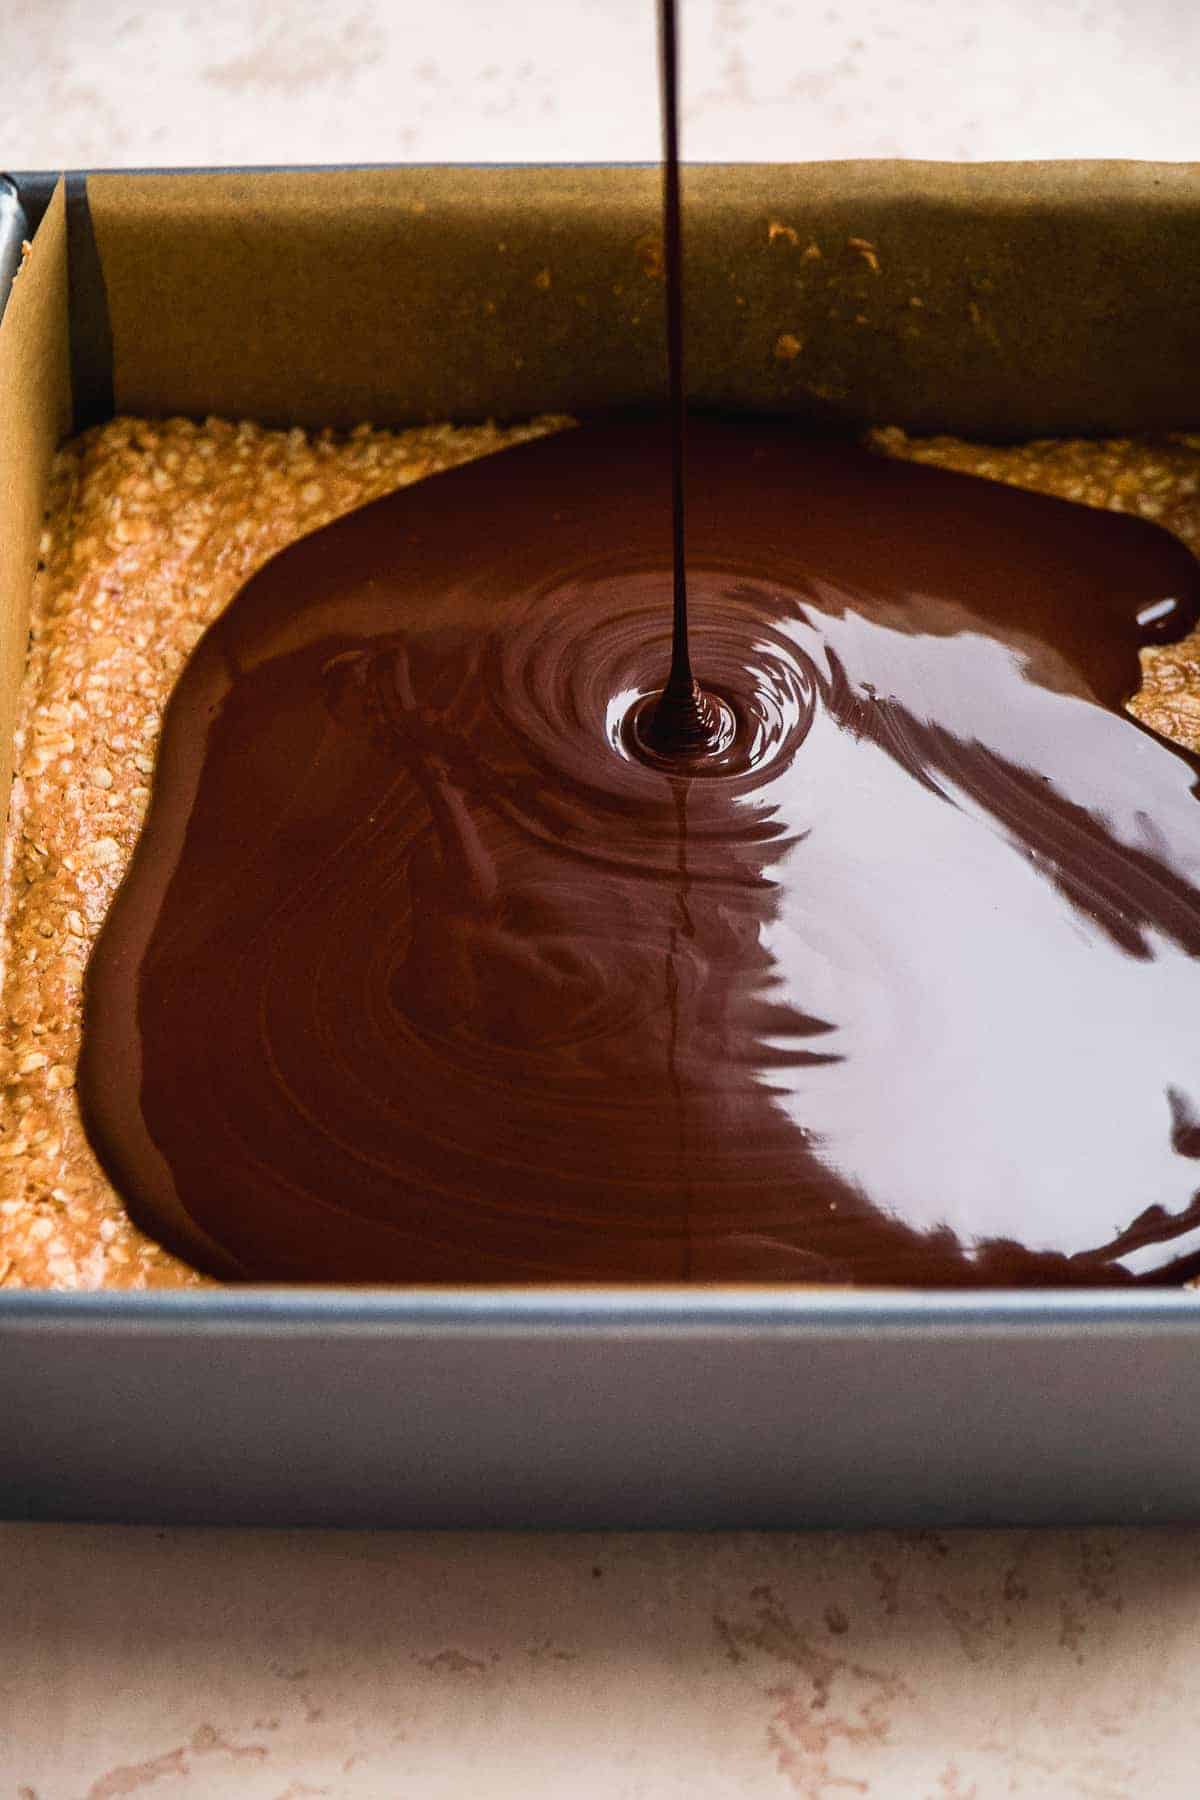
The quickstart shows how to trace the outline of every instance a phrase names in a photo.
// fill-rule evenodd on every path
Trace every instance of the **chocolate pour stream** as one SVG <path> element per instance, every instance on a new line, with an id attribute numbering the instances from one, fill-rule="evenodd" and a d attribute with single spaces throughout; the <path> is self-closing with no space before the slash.
<path id="1" fill-rule="evenodd" d="M 691 757 L 711 750 L 721 735 L 720 705 L 702 691 L 694 676 L 690 656 L 687 601 L 685 477 L 686 401 L 684 352 L 682 227 L 678 143 L 678 56 L 675 0 L 659 0 L 660 48 L 663 142 L 663 231 L 666 298 L 665 308 L 671 432 L 673 596 L 671 657 L 667 682 L 648 720 L 645 735 L 652 749 L 667 757 Z"/>

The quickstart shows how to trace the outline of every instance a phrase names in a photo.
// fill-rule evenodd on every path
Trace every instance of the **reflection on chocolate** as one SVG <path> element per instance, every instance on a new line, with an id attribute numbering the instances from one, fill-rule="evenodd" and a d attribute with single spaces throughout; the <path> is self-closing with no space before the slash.
<path id="1" fill-rule="evenodd" d="M 801 437 L 786 424 L 697 422 L 689 432 L 690 596 L 695 661 L 722 704 L 723 737 L 712 755 L 676 764 L 645 748 L 636 725 L 667 657 L 672 582 L 665 429 L 638 421 L 594 425 L 512 450 L 374 503 L 285 551 L 255 578 L 199 645 L 170 703 L 149 823 L 90 968 L 81 1096 L 95 1147 L 144 1228 L 202 1267 L 238 1277 L 364 1282 L 799 1281 L 950 1285 L 1181 1279 L 1200 1258 L 1200 764 L 1124 716 L 1142 640 L 1182 633 L 1198 615 L 1197 565 L 1176 541 L 1150 525 Z"/>

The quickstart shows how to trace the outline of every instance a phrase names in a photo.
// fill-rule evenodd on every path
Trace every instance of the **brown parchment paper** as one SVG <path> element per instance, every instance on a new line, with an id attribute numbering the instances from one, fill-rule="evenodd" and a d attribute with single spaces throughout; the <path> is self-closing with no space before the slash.
<path id="1" fill-rule="evenodd" d="M 36 567 L 50 461 L 57 442 L 69 430 L 71 414 L 67 329 L 67 272 L 64 196 L 60 183 L 13 285 L 0 327 L 0 792 L 6 813 L 12 765 L 12 744 L 19 690 L 26 657 L 31 588 Z"/>
<path id="2" fill-rule="evenodd" d="M 411 168 L 373 170 L 93 176 L 87 185 L 112 326 L 116 408 L 144 413 L 221 414 L 300 424 L 498 419 L 655 400 L 664 388 L 657 168 Z M 685 172 L 689 383 L 695 403 L 792 412 L 820 424 L 851 428 L 878 422 L 993 439 L 1189 427 L 1200 417 L 1200 166 L 1114 162 L 970 165 L 852 161 L 831 164 L 690 166 Z"/>

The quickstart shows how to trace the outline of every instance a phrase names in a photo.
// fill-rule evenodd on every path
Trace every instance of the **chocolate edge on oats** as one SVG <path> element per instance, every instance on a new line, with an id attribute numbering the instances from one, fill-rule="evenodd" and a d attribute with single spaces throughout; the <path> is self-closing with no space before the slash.
<path id="1" fill-rule="evenodd" d="M 256 568 L 289 543 L 377 496 L 566 423 L 551 418 L 512 428 L 436 426 L 392 433 L 362 426 L 350 434 L 268 431 L 251 424 L 117 418 L 63 446 L 55 461 L 32 609 L 30 652 L 18 715 L 14 786 L 6 836 L 3 898 L 3 1087 L 0 1096 L 0 1279 L 12 1286 L 71 1289 L 193 1286 L 204 1279 L 136 1231 L 100 1170 L 83 1133 L 73 1090 L 80 1035 L 82 978 L 90 947 L 130 857 L 148 801 L 163 706 L 191 649 Z"/>

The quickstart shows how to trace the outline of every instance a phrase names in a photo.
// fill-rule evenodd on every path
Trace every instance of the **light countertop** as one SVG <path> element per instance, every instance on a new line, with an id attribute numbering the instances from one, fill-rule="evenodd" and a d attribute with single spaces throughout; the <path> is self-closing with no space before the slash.
<path id="1" fill-rule="evenodd" d="M 985 1800 L 1008 1795 L 1104 1800 L 1196 1794 L 1200 1739 L 1194 1696 L 1200 1671 L 1200 1534 L 1190 1532 L 567 1536 L 260 1533 L 11 1527 L 0 1529 L 3 1662 L 0 1668 L 0 1795 L 17 1800 L 109 1800 L 146 1793 L 172 1800 L 296 1800 L 312 1794 L 356 1800 L 828 1800 L 861 1794 L 921 1800 Z"/>

